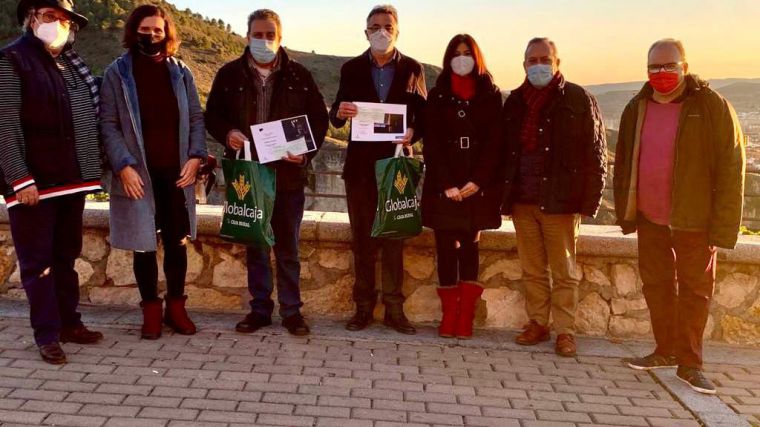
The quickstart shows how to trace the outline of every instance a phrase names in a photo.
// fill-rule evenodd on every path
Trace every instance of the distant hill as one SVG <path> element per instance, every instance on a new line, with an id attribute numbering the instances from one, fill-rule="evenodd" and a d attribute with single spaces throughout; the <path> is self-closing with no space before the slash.
<path id="1" fill-rule="evenodd" d="M 123 34 L 123 27 L 130 11 L 138 5 L 148 3 L 159 4 L 170 10 L 175 20 L 182 42 L 178 57 L 187 63 L 194 73 L 201 97 L 205 100 L 217 71 L 225 63 L 237 58 L 242 52 L 246 43 L 244 38 L 232 32 L 230 26 L 222 21 L 214 18 L 207 18 L 188 9 L 179 10 L 170 3 L 163 0 L 76 0 L 76 9 L 90 20 L 90 24 L 78 35 L 76 47 L 96 74 L 102 73 L 105 67 L 123 52 L 120 41 Z M 288 50 L 291 56 L 311 70 L 317 83 L 321 89 L 327 104 L 332 103 L 338 88 L 340 67 L 349 58 Z M 4 45 L 19 35 L 20 31 L 16 21 L 16 10 L 17 0 L 0 0 L 0 45 Z M 429 88 L 434 82 L 441 68 L 425 64 L 426 75 Z"/>
<path id="2" fill-rule="evenodd" d="M 746 114 L 751 113 L 760 114 L 760 79 L 720 79 L 710 81 L 710 87 L 714 89 L 729 101 L 737 112 Z M 599 92 L 599 86 L 587 86 L 586 88 L 596 96 L 605 119 L 609 123 L 614 123 L 616 128 L 625 106 L 640 89 L 644 82 L 638 82 L 635 87 L 633 83 L 625 83 L 618 85 L 601 85 L 605 87 L 618 89 L 604 92 Z M 756 123 L 745 120 L 742 124 L 746 127 Z"/>
<path id="3" fill-rule="evenodd" d="M 643 79 L 643 81 L 604 84 L 583 86 L 592 94 L 597 95 L 609 92 L 615 92 L 619 91 L 630 92 L 638 92 L 644 83 Z M 719 89 L 737 83 L 756 83 L 760 84 L 760 78 L 725 78 L 723 79 L 712 79 L 708 80 L 712 88 Z"/>

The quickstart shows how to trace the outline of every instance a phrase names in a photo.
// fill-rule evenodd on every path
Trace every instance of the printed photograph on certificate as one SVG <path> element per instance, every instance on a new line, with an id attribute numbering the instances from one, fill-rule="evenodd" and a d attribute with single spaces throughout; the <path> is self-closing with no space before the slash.
<path id="1" fill-rule="evenodd" d="M 402 104 L 369 103 L 363 102 L 354 102 L 358 109 L 357 115 L 351 119 L 351 133 L 353 141 L 392 141 L 404 138 L 407 126 L 407 106 Z"/>
<path id="2" fill-rule="evenodd" d="M 316 150 L 317 147 L 306 115 L 299 116 L 251 126 L 251 131 L 258 158 L 261 164 L 280 160 L 289 153 L 295 155 L 305 154 Z"/>

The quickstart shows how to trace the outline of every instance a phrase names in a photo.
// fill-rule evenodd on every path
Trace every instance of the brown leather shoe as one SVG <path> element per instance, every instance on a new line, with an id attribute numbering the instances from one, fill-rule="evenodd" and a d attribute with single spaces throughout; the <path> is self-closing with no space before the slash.
<path id="1" fill-rule="evenodd" d="M 525 327 L 524 331 L 516 337 L 515 342 L 521 345 L 530 346 L 538 344 L 538 343 L 548 341 L 550 338 L 550 331 L 548 327 L 540 325 L 532 319 Z"/>
<path id="2" fill-rule="evenodd" d="M 569 334 L 558 334 L 555 349 L 556 354 L 565 357 L 572 357 L 576 356 L 577 349 L 575 339 L 573 335 Z"/>
<path id="3" fill-rule="evenodd" d="M 58 342 L 47 344 L 38 346 L 40 355 L 44 361 L 50 364 L 56 365 L 65 364 L 67 361 L 66 356 L 63 350 Z"/>
<path id="4" fill-rule="evenodd" d="M 65 327 L 61 329 L 60 336 L 60 343 L 66 343 L 70 342 L 78 344 L 93 344 L 103 340 L 103 333 L 96 331 L 91 331 L 83 325 L 79 325 L 74 327 Z"/>

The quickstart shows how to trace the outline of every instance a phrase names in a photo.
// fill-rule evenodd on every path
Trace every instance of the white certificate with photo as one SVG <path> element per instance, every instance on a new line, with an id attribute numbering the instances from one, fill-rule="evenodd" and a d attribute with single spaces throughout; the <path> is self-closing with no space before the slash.
<path id="1" fill-rule="evenodd" d="M 252 125 L 251 130 L 254 144 L 260 164 L 281 160 L 288 152 L 294 155 L 299 155 L 315 151 L 317 147 L 306 115 L 276 121 Z"/>
<path id="2" fill-rule="evenodd" d="M 407 127 L 407 106 L 402 104 L 369 103 L 363 102 L 354 102 L 358 109 L 357 115 L 351 119 L 351 137 L 353 141 L 391 141 L 403 139 L 406 133 Z"/>

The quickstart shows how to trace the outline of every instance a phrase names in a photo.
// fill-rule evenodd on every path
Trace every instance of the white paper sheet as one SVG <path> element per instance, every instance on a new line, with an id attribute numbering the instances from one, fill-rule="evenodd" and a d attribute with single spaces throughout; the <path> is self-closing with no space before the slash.
<path id="1" fill-rule="evenodd" d="M 306 114 L 286 119 L 253 125 L 250 127 L 259 161 L 262 164 L 280 160 L 289 152 L 294 155 L 306 154 L 317 149 Z"/>
<path id="2" fill-rule="evenodd" d="M 392 141 L 401 139 L 405 136 L 407 128 L 407 106 L 402 104 L 369 103 L 361 102 L 354 102 L 358 109 L 357 116 L 351 119 L 351 135 L 353 141 Z"/>

